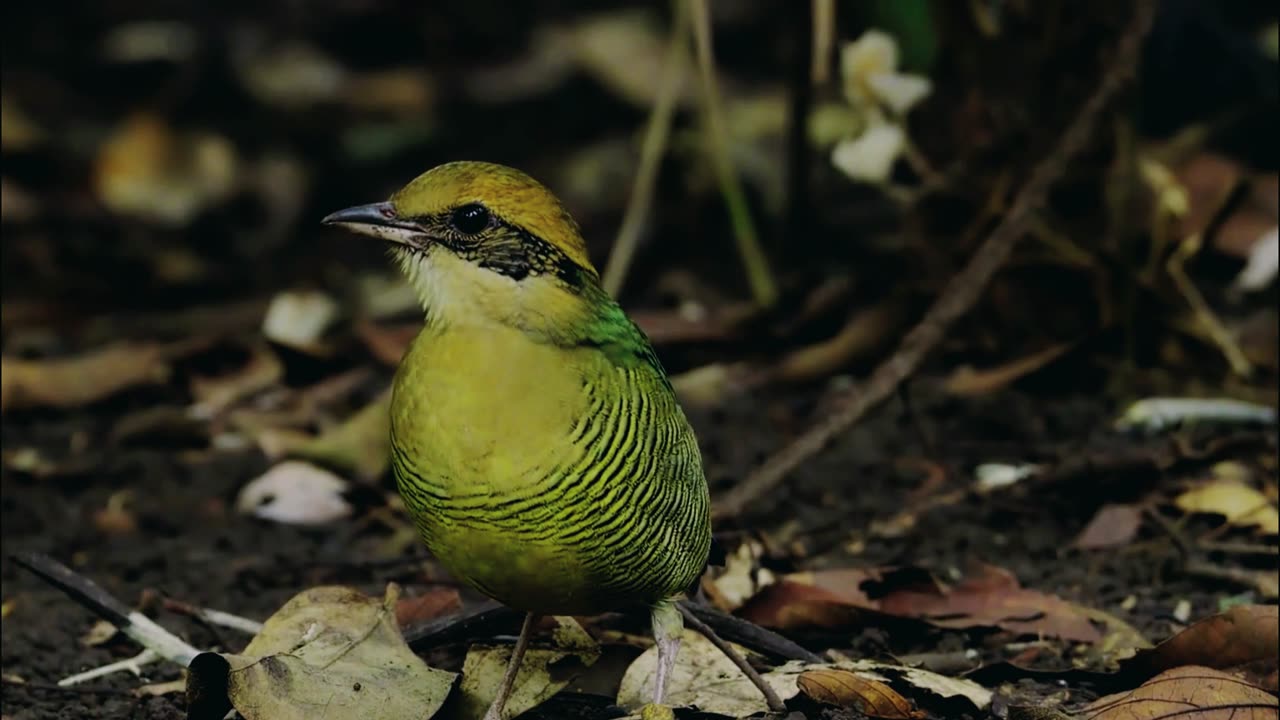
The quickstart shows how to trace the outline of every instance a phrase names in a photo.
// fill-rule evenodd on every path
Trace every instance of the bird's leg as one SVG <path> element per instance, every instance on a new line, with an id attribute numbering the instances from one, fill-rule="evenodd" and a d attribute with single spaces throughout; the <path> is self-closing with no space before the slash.
<path id="1" fill-rule="evenodd" d="M 528 613 L 525 618 L 518 638 L 496 696 L 484 716 L 484 720 L 504 720 L 503 715 L 504 706 L 510 695 L 524 655 L 527 649 L 535 625 L 539 616 L 534 613 Z"/>
<path id="2" fill-rule="evenodd" d="M 666 685 L 677 656 L 684 627 L 683 618 L 676 605 L 668 600 L 661 600 L 653 606 L 651 612 L 651 622 L 658 653 L 653 704 L 661 705 L 664 698 Z"/>

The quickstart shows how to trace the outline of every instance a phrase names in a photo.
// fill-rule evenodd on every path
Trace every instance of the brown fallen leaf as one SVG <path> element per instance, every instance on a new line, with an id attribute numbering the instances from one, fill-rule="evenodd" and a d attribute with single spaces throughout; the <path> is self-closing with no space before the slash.
<path id="1" fill-rule="evenodd" d="M 438 587 L 427 591 L 420 595 L 400 598 L 396 606 L 396 616 L 397 624 L 402 628 L 433 619 L 460 608 L 461 604 L 460 596 L 456 588 Z"/>
<path id="2" fill-rule="evenodd" d="M 1094 516 L 1072 543 L 1072 547 L 1087 550 L 1107 549 L 1129 545 L 1137 535 L 1142 525 L 1143 519 L 1142 508 L 1131 504 L 1105 504 L 1096 512 Z"/>
<path id="3" fill-rule="evenodd" d="M 1198 665 L 1221 670 L 1248 667 L 1251 677 L 1273 676 L 1280 656 L 1280 609 L 1275 605 L 1241 605 L 1199 621 L 1151 649 L 1141 651 L 1122 666 L 1127 669 L 1153 674 L 1182 665 Z"/>
<path id="4" fill-rule="evenodd" d="M 1134 628 L 1109 614 L 1033 590 L 1022 588 L 1010 572 L 984 564 L 954 586 L 945 586 L 916 568 L 844 569 L 788 575 L 747 602 L 739 611 L 740 616 L 762 625 L 781 628 L 809 626 L 836 627 L 849 624 L 864 610 L 917 619 L 935 626 L 948 628 L 995 627 L 1023 634 L 1047 636 L 1095 644 L 1107 638 L 1113 653 L 1151 646 Z M 877 599 L 869 598 L 862 584 L 874 580 L 884 594 Z"/>
<path id="5" fill-rule="evenodd" d="M 877 605 L 862 589 L 863 582 L 883 582 L 899 569 L 893 568 L 844 568 L 791 574 L 764 588 L 740 607 L 736 614 L 756 624 L 779 629 L 789 629 L 805 627 L 840 627 L 852 624 L 864 610 L 877 610 Z"/>
<path id="6" fill-rule="evenodd" d="M 987 394 L 1006 387 L 1019 379 L 1044 367 L 1062 355 L 1074 345 L 1070 343 L 1059 343 L 1031 354 L 991 368 L 977 369 L 967 366 L 956 368 L 944 383 L 945 390 L 953 395 L 970 396 Z"/>
<path id="7" fill-rule="evenodd" d="M 0 411 L 38 407 L 70 408 L 89 404 L 134 387 L 162 383 L 168 379 L 170 372 L 169 354 L 163 345 L 156 343 L 133 343 L 127 342 L 106 346 L 77 356 L 35 360 L 0 357 Z"/>
<path id="8" fill-rule="evenodd" d="M 803 694 L 818 702 L 845 708 L 851 708 L 868 717 L 895 720 L 924 718 L 928 715 L 917 710 L 910 702 L 884 683 L 863 678 L 850 671 L 838 669 L 815 669 L 802 672 L 797 679 L 798 687 Z"/>
<path id="9" fill-rule="evenodd" d="M 1078 717 L 1094 720 L 1210 720 L 1274 720 L 1280 716 L 1280 700 L 1263 689 L 1212 668 L 1191 665 L 1167 670 L 1134 690 L 1105 696 L 1088 705 Z"/>
<path id="10" fill-rule="evenodd" d="M 1149 643 L 1135 630 L 1122 621 L 1098 610 L 1082 606 L 1038 591 L 1022 588 L 1013 574 L 1004 569 L 988 565 L 982 565 L 956 585 L 940 593 L 909 589 L 892 592 L 879 600 L 880 611 L 896 615 L 919 618 L 939 627 L 962 628 L 990 626 L 1025 634 L 1049 636 L 1067 640 L 1096 643 L 1117 632 L 1121 633 L 1131 647 L 1148 647 Z"/>

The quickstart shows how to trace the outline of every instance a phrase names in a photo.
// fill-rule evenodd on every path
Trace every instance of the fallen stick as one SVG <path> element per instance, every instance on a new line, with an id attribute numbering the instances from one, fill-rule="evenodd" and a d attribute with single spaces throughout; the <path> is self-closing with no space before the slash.
<path id="1" fill-rule="evenodd" d="M 130 609 L 91 580 L 75 572 L 56 560 L 41 553 L 19 553 L 11 556 L 14 562 L 37 575 L 88 609 L 114 625 L 119 631 L 143 646 L 144 652 L 137 656 L 66 678 L 58 684 L 67 685 L 98 677 L 109 672 L 126 669 L 136 672 L 138 667 L 143 663 L 166 660 L 187 668 L 192 659 L 202 652 L 168 631 L 141 612 Z"/>
<path id="2" fill-rule="evenodd" d="M 1141 47 L 1154 15 L 1154 1 L 1146 0 L 1137 3 L 1132 19 L 1117 45 L 1113 61 L 1103 73 L 1098 86 L 1069 125 L 1051 152 L 1040 161 L 1000 222 L 973 255 L 964 269 L 954 277 L 917 325 L 905 337 L 893 355 L 879 365 L 866 382 L 839 395 L 834 411 L 769 459 L 741 483 L 716 500 L 712 515 L 717 519 L 737 516 L 750 504 L 781 483 L 788 474 L 863 417 L 871 409 L 893 395 L 902 382 L 914 372 L 955 321 L 966 313 L 979 299 L 996 271 L 1005 263 L 1023 233 L 1027 219 L 1044 203 L 1049 189 L 1070 162 L 1089 143 L 1100 112 L 1126 84 L 1138 63 Z"/>

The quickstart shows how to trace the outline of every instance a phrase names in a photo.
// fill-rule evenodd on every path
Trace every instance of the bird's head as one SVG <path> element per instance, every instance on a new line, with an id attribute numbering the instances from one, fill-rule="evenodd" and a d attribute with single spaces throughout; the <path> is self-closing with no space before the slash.
<path id="1" fill-rule="evenodd" d="M 586 296 L 598 292 L 598 275 L 589 258 L 577 225 L 552 191 L 527 175 L 506 166 L 480 162 L 451 162 L 429 170 L 392 195 L 388 201 L 352 207 L 327 216 L 322 222 L 385 240 L 423 302 L 430 321 L 450 324 L 495 321 L 528 329 L 567 319 Z"/>

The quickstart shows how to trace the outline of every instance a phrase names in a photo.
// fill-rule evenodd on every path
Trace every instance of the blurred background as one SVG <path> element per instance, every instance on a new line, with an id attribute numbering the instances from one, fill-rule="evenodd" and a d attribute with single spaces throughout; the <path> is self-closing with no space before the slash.
<path id="1" fill-rule="evenodd" d="M 4 543 L 69 559 L 131 601 L 146 587 L 259 616 L 311 582 L 421 582 L 421 560 L 385 472 L 385 386 L 421 314 L 378 244 L 318 225 L 330 211 L 380 199 L 438 162 L 474 158 L 517 166 L 552 187 L 579 221 L 607 285 L 652 338 L 701 435 L 714 496 L 725 493 L 840 401 L 840 393 L 885 360 L 1007 212 L 1015 195 L 1108 73 L 1136 5 L 1096 0 L 712 1 L 701 22 L 661 2 L 302 2 L 212 3 L 127 1 L 9 5 L 0 33 L 0 177 Z M 1098 441 L 1129 402 L 1151 395 L 1235 398 L 1274 407 L 1277 378 L 1277 7 L 1273 1 L 1160 1 L 1131 87 L 1101 110 L 1086 151 L 1061 170 L 1048 202 L 1021 225 L 1019 247 L 902 392 L 771 494 L 716 526 L 725 543 L 765 534 L 768 561 L 785 568 L 860 560 L 939 563 L 1006 551 L 993 527 L 1018 538 L 1027 556 L 1010 559 L 1024 581 L 1092 588 L 1103 603 L 1120 599 L 1045 563 L 1099 505 L 1079 498 L 1025 515 L 972 499 L 937 536 L 878 526 L 940 467 L 955 481 L 983 460 L 1046 461 L 1131 441 Z M 5 670 L 53 679 L 109 651 L 77 645 L 83 612 L 71 607 L 21 627 L 5 622 Z M 4 561 L 5 602 L 47 593 Z M 1250 459 L 1275 497 L 1274 435 L 1266 453 Z M 27 657 L 53 634 L 67 636 L 66 652 Z M 1216 590 L 1185 586 L 1197 609 L 1214 608 Z"/>

